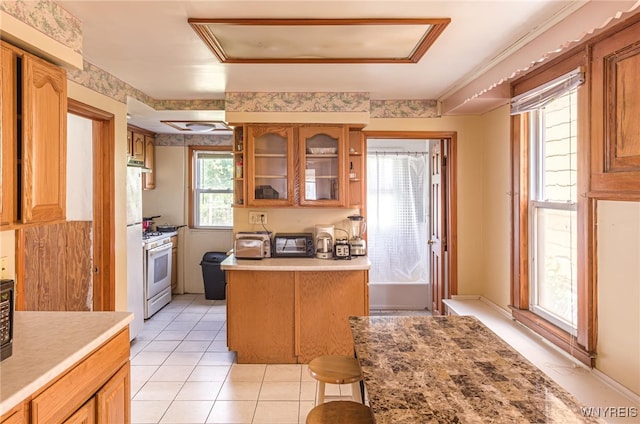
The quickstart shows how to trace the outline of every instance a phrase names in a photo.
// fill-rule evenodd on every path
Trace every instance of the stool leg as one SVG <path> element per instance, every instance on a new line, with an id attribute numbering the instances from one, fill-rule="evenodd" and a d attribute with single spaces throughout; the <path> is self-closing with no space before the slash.
<path id="1" fill-rule="evenodd" d="M 356 383 L 352 383 L 352 397 L 355 402 L 362 403 L 362 398 L 361 391 L 360 382 L 354 382 Z"/>
<path id="2" fill-rule="evenodd" d="M 325 383 L 320 381 L 318 381 L 316 395 L 316 406 L 323 404 L 325 399 Z"/>

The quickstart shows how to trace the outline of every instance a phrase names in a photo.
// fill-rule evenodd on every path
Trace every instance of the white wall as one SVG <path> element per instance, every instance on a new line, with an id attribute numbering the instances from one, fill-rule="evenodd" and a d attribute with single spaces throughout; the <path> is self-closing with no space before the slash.
<path id="1" fill-rule="evenodd" d="M 67 221 L 93 221 L 93 155 L 92 120 L 68 113 L 67 118 L 67 184 L 66 207 Z"/>
<path id="2" fill-rule="evenodd" d="M 640 202 L 626 202 L 598 201 L 597 261 L 598 293 L 598 356 L 596 362 L 597 368 L 640 396 Z"/>

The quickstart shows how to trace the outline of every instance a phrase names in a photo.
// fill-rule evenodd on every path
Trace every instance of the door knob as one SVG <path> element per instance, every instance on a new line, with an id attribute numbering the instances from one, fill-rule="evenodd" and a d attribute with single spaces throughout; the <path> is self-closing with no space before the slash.
<path id="1" fill-rule="evenodd" d="M 431 245 L 435 244 L 436 241 L 434 240 L 430 240 L 427 242 L 430 246 Z"/>

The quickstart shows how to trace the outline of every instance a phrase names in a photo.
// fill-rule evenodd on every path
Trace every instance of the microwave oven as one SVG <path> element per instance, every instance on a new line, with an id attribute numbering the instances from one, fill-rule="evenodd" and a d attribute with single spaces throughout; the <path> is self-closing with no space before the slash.
<path id="1" fill-rule="evenodd" d="M 0 280 L 0 361 L 12 356 L 14 308 L 15 285 L 13 280 L 4 280 Z"/>
<path id="2" fill-rule="evenodd" d="M 272 252 L 274 257 L 313 257 L 315 253 L 313 238 L 312 233 L 279 233 L 275 235 L 274 239 Z"/>
<path id="3" fill-rule="evenodd" d="M 235 239 L 234 252 L 237 259 L 259 259 L 271 257 L 271 244 L 270 233 L 266 232 L 238 232 Z"/>

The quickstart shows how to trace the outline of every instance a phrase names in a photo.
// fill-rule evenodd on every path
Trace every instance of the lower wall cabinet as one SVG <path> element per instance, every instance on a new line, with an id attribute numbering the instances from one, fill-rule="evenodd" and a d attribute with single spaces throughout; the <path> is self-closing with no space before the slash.
<path id="1" fill-rule="evenodd" d="M 317 356 L 332 354 L 353 355 L 353 342 L 348 321 L 349 316 L 359 316 L 368 315 L 368 270 L 319 272 L 293 271 L 227 271 L 227 325 L 229 349 L 237 352 L 237 363 L 306 363 Z"/>
<path id="2" fill-rule="evenodd" d="M 128 328 L 116 335 L 90 354 L 75 364 L 62 374 L 33 394 L 13 410 L 0 418 L 1 424 L 16 424 L 20 423 L 43 424 L 59 423 L 70 424 L 97 424 L 130 423 L 130 349 Z"/>

